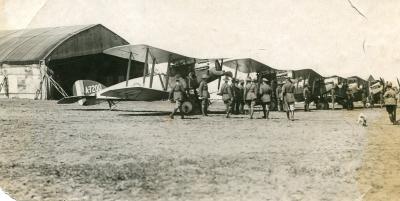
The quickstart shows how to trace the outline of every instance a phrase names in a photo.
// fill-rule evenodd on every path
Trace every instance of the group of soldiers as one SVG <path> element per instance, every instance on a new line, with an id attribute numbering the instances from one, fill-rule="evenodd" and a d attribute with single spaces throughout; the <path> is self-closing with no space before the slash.
<path id="1" fill-rule="evenodd" d="M 247 105 L 249 118 L 254 119 L 254 107 L 258 104 L 262 106 L 263 114 L 262 118 L 269 119 L 269 113 L 274 91 L 270 84 L 269 80 L 263 78 L 260 84 L 256 78 L 247 77 L 246 81 L 225 77 L 223 80 L 224 82 L 220 88 L 218 95 L 222 96 L 222 99 L 225 105 L 226 118 L 229 118 L 231 114 L 245 114 L 245 105 Z M 179 109 L 181 118 L 184 118 L 184 114 L 182 110 L 182 105 L 187 97 L 187 93 L 193 92 L 201 101 L 200 107 L 203 116 L 208 116 L 208 108 L 210 96 L 207 83 L 208 75 L 203 75 L 202 80 L 198 86 L 190 83 L 196 82 L 192 73 L 187 78 L 188 86 L 185 82 L 179 75 L 175 76 L 175 83 L 170 92 L 170 100 L 175 103 L 175 107 L 170 116 L 173 120 L 175 114 Z M 294 96 L 295 88 L 290 78 L 287 78 L 285 84 L 277 89 L 276 91 L 278 98 L 283 110 L 285 110 L 289 120 L 294 120 L 294 104 L 295 100 Z"/>
<path id="2" fill-rule="evenodd" d="M 256 78 L 247 77 L 246 81 L 225 77 L 224 82 L 220 88 L 218 95 L 222 96 L 225 107 L 226 118 L 229 118 L 231 114 L 245 114 L 244 106 L 247 105 L 249 118 L 253 120 L 254 114 L 254 108 L 257 104 L 262 106 L 263 115 L 262 118 L 269 119 L 269 113 L 274 91 L 268 79 L 263 77 L 260 84 Z M 179 75 L 175 76 L 175 83 L 170 92 L 170 100 L 176 103 L 173 112 L 169 115 L 173 119 L 176 112 L 180 111 L 181 118 L 184 118 L 184 113 L 182 110 L 182 104 L 188 98 L 187 94 L 192 93 L 196 99 L 201 100 L 199 107 L 203 116 L 208 116 L 208 108 L 210 101 L 210 96 L 207 79 L 210 77 L 204 73 L 202 80 L 199 84 L 193 72 L 189 74 L 186 80 Z M 295 87 L 290 78 L 286 78 L 284 84 L 277 87 L 275 93 L 277 100 L 277 104 L 278 111 L 286 110 L 287 120 L 294 120 Z M 397 98 L 398 91 L 392 87 L 392 83 L 388 82 L 383 96 L 384 104 L 389 115 L 390 121 L 395 125 L 400 123 L 396 120 Z M 304 104 L 304 110 L 309 111 L 309 105 L 311 101 L 311 92 L 306 84 L 303 90 Z M 352 104 L 351 95 L 347 99 Z M 352 109 L 353 105 L 347 105 L 347 107 Z"/>

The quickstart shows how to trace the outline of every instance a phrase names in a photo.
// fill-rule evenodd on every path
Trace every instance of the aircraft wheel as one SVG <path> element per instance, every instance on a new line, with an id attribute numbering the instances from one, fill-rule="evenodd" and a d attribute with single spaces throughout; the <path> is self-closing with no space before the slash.
<path id="1" fill-rule="evenodd" d="M 182 110 L 185 115 L 186 113 L 186 115 L 191 113 L 193 109 L 193 104 L 191 103 L 192 102 L 186 101 L 182 103 Z"/>

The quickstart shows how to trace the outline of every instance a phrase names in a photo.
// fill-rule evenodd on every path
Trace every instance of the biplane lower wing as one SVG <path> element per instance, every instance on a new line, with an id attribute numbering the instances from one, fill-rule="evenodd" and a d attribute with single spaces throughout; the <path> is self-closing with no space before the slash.
<path id="1" fill-rule="evenodd" d="M 137 101 L 153 101 L 164 100 L 168 99 L 169 93 L 166 91 L 155 89 L 143 87 L 124 87 L 122 88 L 112 89 L 105 91 L 100 94 L 100 96 L 113 97 L 118 98 L 122 100 Z"/>
<path id="2" fill-rule="evenodd" d="M 57 100 L 57 104 L 71 104 L 77 102 L 82 99 L 94 99 L 97 97 L 93 95 L 94 96 L 71 96 L 65 97 L 61 99 L 58 102 Z"/>

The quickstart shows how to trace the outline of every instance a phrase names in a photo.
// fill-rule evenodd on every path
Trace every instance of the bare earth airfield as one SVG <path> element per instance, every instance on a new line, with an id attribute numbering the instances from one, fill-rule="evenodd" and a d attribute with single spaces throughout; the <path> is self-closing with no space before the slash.
<path id="1" fill-rule="evenodd" d="M 171 120 L 168 115 L 174 105 L 168 102 L 126 102 L 119 104 L 115 111 L 108 111 L 106 103 L 88 107 L 76 105 L 56 105 L 56 101 L 0 100 L 0 186 L 17 200 L 395 200 L 400 197 L 400 126 L 394 126 L 390 124 L 385 110 L 380 108 L 366 109 L 304 112 L 298 109 L 295 122 L 287 121 L 284 113 L 272 112 L 270 120 L 260 119 L 249 120 L 247 116 L 238 115 L 226 120 L 224 114 L 214 111 L 223 111 L 222 103 L 214 103 L 210 108 L 213 113 L 208 117 L 194 115 L 182 120 L 178 118 Z M 368 127 L 359 126 L 356 121 L 360 111 L 368 116 Z M 261 112 L 255 112 L 256 117 L 262 117 Z"/>

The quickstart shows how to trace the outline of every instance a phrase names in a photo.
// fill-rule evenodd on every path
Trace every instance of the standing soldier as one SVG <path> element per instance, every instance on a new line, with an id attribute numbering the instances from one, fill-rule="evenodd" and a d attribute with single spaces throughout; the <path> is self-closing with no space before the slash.
<path id="1" fill-rule="evenodd" d="M 277 107 L 278 111 L 282 111 L 283 110 L 282 99 L 283 101 L 282 92 L 282 87 L 279 83 L 276 89 L 277 105 Z"/>
<path id="2" fill-rule="evenodd" d="M 180 76 L 176 76 L 176 80 L 175 85 L 171 90 L 169 96 L 169 100 L 170 98 L 171 102 L 175 101 L 175 107 L 173 111 L 170 115 L 170 119 L 174 119 L 174 115 L 178 110 L 179 109 L 181 115 L 181 119 L 184 119 L 184 115 L 182 109 L 182 104 L 184 100 L 185 94 L 185 89 L 183 85 L 180 80 Z"/>
<path id="3" fill-rule="evenodd" d="M 207 79 L 210 77 L 206 74 L 205 73 L 202 77 L 202 80 L 199 87 L 199 96 L 202 101 L 201 100 L 202 104 L 201 109 L 203 117 L 204 116 L 208 116 L 208 107 L 210 95 L 208 91 Z"/>
<path id="4" fill-rule="evenodd" d="M 284 98 L 284 103 L 286 107 L 286 111 L 287 117 L 288 119 L 294 121 L 294 109 L 295 111 L 294 105 L 295 101 L 294 97 L 295 87 L 289 77 L 286 79 L 286 83 L 282 86 L 282 94 Z"/>
<path id="5" fill-rule="evenodd" d="M 336 84 L 334 84 L 331 90 L 331 95 L 332 101 L 331 99 L 332 105 L 332 110 L 336 109 L 335 108 L 335 92 Z"/>
<path id="6" fill-rule="evenodd" d="M 362 98 L 363 108 L 366 108 L 367 100 L 367 96 L 368 98 L 366 90 L 363 90 L 362 93 Z"/>
<path id="7" fill-rule="evenodd" d="M 384 102 L 387 112 L 388 112 L 390 121 L 395 125 L 397 124 L 396 116 L 397 102 L 396 91 L 392 88 L 392 84 L 390 81 L 387 85 L 386 91 L 383 96 L 384 98 Z"/>
<path id="8" fill-rule="evenodd" d="M 354 106 L 353 101 L 353 94 L 350 88 L 348 88 L 346 92 L 346 106 L 347 110 L 353 110 Z"/>
<path id="9" fill-rule="evenodd" d="M 262 104 L 263 112 L 264 116 L 261 118 L 268 119 L 269 119 L 270 101 L 271 102 L 272 89 L 270 85 L 267 82 L 269 81 L 265 78 L 263 78 L 263 82 L 261 86 L 260 87 L 260 92 Z"/>
<path id="10" fill-rule="evenodd" d="M 240 104 L 239 99 L 240 97 L 238 96 L 243 96 L 243 94 L 240 94 L 240 89 L 238 85 L 238 80 L 237 80 L 233 78 L 232 81 L 231 87 L 232 91 L 233 100 L 231 106 L 231 110 L 232 114 L 239 114 Z"/>
<path id="11" fill-rule="evenodd" d="M 240 84 L 238 85 L 239 93 L 236 95 L 238 96 L 239 110 L 238 110 L 240 114 L 244 114 L 244 107 L 245 103 L 244 98 L 244 80 L 240 80 Z"/>
<path id="12" fill-rule="evenodd" d="M 225 105 L 226 109 L 226 118 L 229 118 L 229 115 L 231 110 L 232 100 L 233 102 L 232 88 L 228 83 L 229 79 L 226 77 L 225 76 L 224 81 L 225 81 L 221 87 L 219 94 L 222 96 L 222 99 Z"/>
<path id="13" fill-rule="evenodd" d="M 311 93 L 307 83 L 305 83 L 303 92 L 304 100 L 305 98 L 304 105 L 304 110 L 306 111 L 310 111 L 309 106 L 309 105 L 311 101 Z"/>
<path id="14" fill-rule="evenodd" d="M 187 89 L 190 90 L 194 90 L 193 92 L 197 97 L 197 93 L 195 89 L 197 89 L 199 85 L 198 80 L 197 82 L 197 78 L 194 72 L 190 72 L 187 77 Z"/>
<path id="15" fill-rule="evenodd" d="M 244 96 L 246 103 L 247 107 L 248 105 L 249 111 L 250 119 L 253 119 L 254 109 L 255 104 L 257 96 L 256 97 L 257 91 L 257 87 L 256 83 L 257 79 L 255 78 L 252 80 L 249 76 L 246 81 L 246 85 L 244 89 Z"/>

